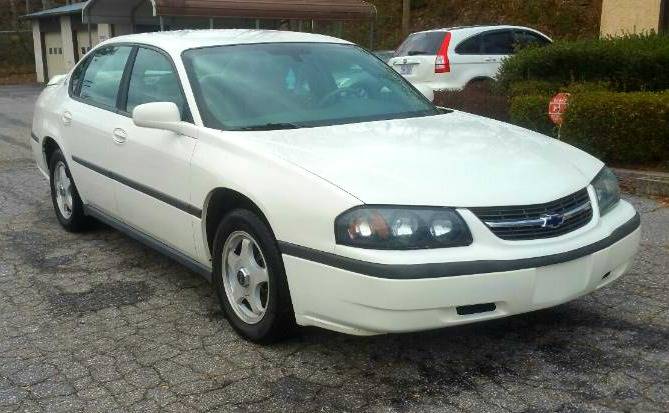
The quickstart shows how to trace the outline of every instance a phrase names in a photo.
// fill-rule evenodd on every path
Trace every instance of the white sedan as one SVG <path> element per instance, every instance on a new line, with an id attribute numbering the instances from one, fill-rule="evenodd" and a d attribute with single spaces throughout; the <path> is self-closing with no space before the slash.
<path id="1" fill-rule="evenodd" d="M 621 200 L 615 176 L 598 160 L 562 142 L 507 124 L 435 106 L 397 73 L 362 48 L 339 39 L 312 34 L 260 31 L 192 31 L 124 36 L 101 43 L 67 75 L 53 79 L 37 101 L 31 145 L 40 171 L 49 178 L 56 217 L 67 231 L 83 231 L 93 217 L 166 254 L 212 281 L 231 325 L 246 339 L 267 343 L 284 337 L 301 324 L 359 335 L 416 331 L 487 320 L 558 305 L 603 287 L 625 273 L 640 242 L 640 217 L 630 204 Z"/>

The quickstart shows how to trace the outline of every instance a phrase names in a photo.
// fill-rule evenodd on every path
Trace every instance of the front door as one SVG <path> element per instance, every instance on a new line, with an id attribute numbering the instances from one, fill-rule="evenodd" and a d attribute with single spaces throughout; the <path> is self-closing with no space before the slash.
<path id="1" fill-rule="evenodd" d="M 167 131 L 137 127 L 133 122 L 131 116 L 133 109 L 140 104 L 155 102 L 175 102 L 180 109 L 184 120 L 189 121 L 190 115 L 178 77 L 170 58 L 161 51 L 140 46 L 130 72 L 126 100 L 120 103 L 121 112 L 126 113 L 114 125 L 114 132 L 117 138 L 114 142 L 113 154 L 119 160 L 115 168 L 118 176 L 116 194 L 120 213 L 127 224 L 173 248 L 191 257 L 196 256 L 192 228 L 193 216 L 200 217 L 201 211 L 190 204 L 190 163 L 196 142 L 195 138 Z"/>

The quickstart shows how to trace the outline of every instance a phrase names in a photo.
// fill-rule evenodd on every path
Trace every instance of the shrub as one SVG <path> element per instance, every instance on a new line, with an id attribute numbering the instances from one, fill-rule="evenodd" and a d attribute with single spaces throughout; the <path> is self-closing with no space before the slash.
<path id="1" fill-rule="evenodd" d="M 626 164 L 647 165 L 669 161 L 669 93 L 620 93 L 600 92 L 573 95 L 565 117 L 565 122 L 561 129 L 561 139 L 582 149 L 608 162 L 616 164 Z"/>
<path id="2" fill-rule="evenodd" d="M 555 136 L 555 127 L 548 117 L 548 107 L 551 95 L 520 95 L 512 98 L 510 108 L 510 122 L 519 126 L 529 129 L 551 136 Z"/>
<path id="3" fill-rule="evenodd" d="M 564 85 L 554 82 L 533 80 L 511 83 L 507 94 L 511 97 L 522 96 L 553 96 L 559 92 L 577 93 L 596 92 L 603 92 L 610 91 L 611 87 L 609 83 L 603 82 L 575 83 Z M 496 93 L 502 93 L 504 92 L 500 87 L 498 83 L 495 87 Z"/>
<path id="4" fill-rule="evenodd" d="M 497 82 L 497 92 L 504 93 L 511 97 L 530 96 L 537 96 L 541 95 L 544 96 L 553 95 L 560 90 L 560 84 L 553 82 L 534 80 L 530 80 L 526 81 L 521 81 L 510 84 L 507 91 L 500 89 L 500 82 Z"/>
<path id="5" fill-rule="evenodd" d="M 525 81 L 540 81 L 544 84 L 567 85 L 576 82 L 606 82 L 615 91 L 657 91 L 669 89 L 669 49 L 669 36 L 652 34 L 648 35 L 632 35 L 620 38 L 599 39 L 570 41 L 557 41 L 552 45 L 541 48 L 536 47 L 524 49 L 505 61 L 500 71 L 499 80 L 503 90 L 510 91 L 515 83 Z"/>

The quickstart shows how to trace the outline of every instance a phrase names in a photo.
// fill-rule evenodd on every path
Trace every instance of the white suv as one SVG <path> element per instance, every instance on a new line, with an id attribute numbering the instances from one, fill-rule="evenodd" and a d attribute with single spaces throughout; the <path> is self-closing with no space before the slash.
<path id="1" fill-rule="evenodd" d="M 489 80 L 494 78 L 498 72 L 503 59 L 513 54 L 517 48 L 529 45 L 548 45 L 553 41 L 547 36 L 531 28 L 512 26 L 474 26 L 451 28 L 412 33 L 402 44 L 388 64 L 415 85 L 423 84 L 435 90 L 462 89 L 472 82 Z"/>

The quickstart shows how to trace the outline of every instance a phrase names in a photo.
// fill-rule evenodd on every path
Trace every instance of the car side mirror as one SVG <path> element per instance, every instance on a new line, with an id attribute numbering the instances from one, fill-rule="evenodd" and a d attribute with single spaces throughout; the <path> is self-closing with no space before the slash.
<path id="1" fill-rule="evenodd" d="M 430 102 L 434 102 L 435 97 L 434 90 L 430 87 L 426 85 L 422 84 L 415 84 L 414 87 L 424 95 Z"/>
<path id="2" fill-rule="evenodd" d="M 194 136 L 196 131 L 194 125 L 182 121 L 180 111 L 177 105 L 172 102 L 153 102 L 140 105 L 134 108 L 132 116 L 135 125 L 141 127 L 171 131 L 180 134 Z"/>

